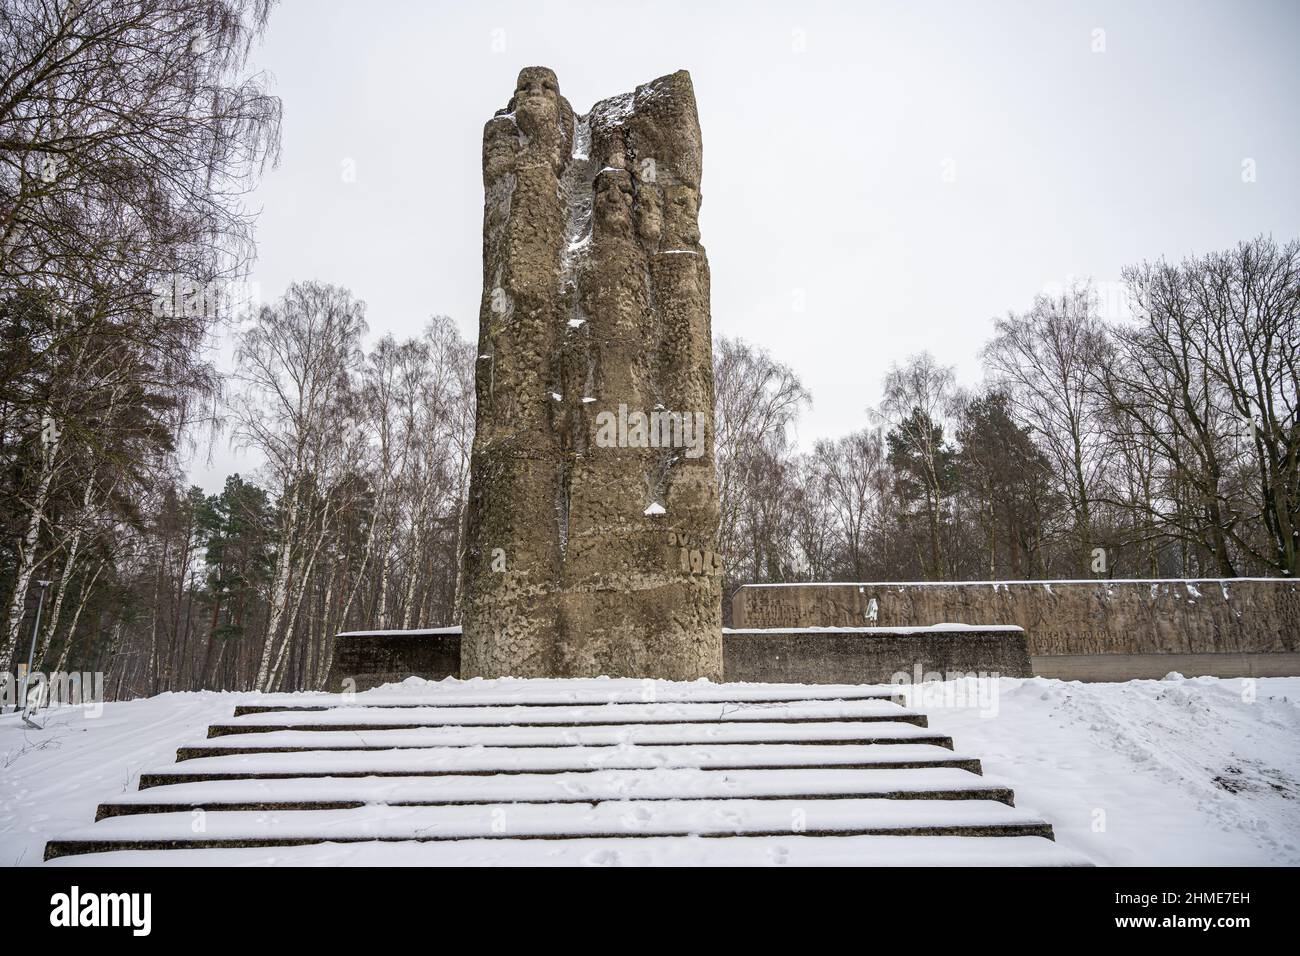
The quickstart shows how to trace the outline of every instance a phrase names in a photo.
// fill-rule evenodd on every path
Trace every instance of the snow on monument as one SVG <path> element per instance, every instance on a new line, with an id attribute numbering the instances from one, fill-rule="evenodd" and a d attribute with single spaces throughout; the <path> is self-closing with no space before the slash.
<path id="1" fill-rule="evenodd" d="M 716 550 L 719 510 L 713 459 L 713 397 L 708 264 L 697 224 L 703 151 L 690 74 L 682 70 L 596 104 L 587 115 L 576 117 L 549 68 L 524 68 L 510 103 L 486 124 L 484 134 L 484 282 L 476 372 L 477 409 L 464 554 L 462 676 L 627 676 L 722 679 L 721 559 Z"/>

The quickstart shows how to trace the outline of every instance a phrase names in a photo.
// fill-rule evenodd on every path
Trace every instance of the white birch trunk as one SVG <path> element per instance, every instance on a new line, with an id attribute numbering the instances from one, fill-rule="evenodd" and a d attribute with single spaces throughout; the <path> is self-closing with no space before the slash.
<path id="1" fill-rule="evenodd" d="M 297 493 L 296 488 L 292 494 L 278 551 L 267 629 L 254 687 L 260 692 L 267 691 L 274 648 L 281 621 L 287 606 L 291 569 L 291 558 L 297 522 Z"/>
<path id="2" fill-rule="evenodd" d="M 22 653 L 18 646 L 19 634 L 24 614 L 28 591 L 35 567 L 35 552 L 54 474 L 55 457 L 58 449 L 57 438 L 45 444 L 41 460 L 41 472 L 25 532 L 19 547 L 18 568 L 7 614 L 4 644 L 0 649 L 0 672 L 12 672 L 15 659 Z"/>
<path id="3" fill-rule="evenodd" d="M 107 563 L 101 560 L 95 571 L 88 582 L 83 586 L 80 597 L 69 626 L 68 635 L 61 651 L 54 672 L 61 673 L 66 671 L 72 645 L 78 623 L 81 615 L 93 590 L 95 584 Z"/>
<path id="4" fill-rule="evenodd" d="M 74 532 L 60 578 L 54 602 L 50 612 L 48 622 L 38 639 L 38 645 L 35 657 L 34 668 L 39 668 L 43 662 L 51 642 L 57 630 L 65 597 L 78 557 L 83 529 L 79 526 Z"/>

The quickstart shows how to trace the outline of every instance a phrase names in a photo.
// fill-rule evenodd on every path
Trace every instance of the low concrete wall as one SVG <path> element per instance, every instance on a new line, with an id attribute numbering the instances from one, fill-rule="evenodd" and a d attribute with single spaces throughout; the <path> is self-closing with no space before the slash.
<path id="1" fill-rule="evenodd" d="M 727 681 L 818 683 L 885 683 L 901 671 L 914 681 L 936 672 L 945 676 L 973 673 L 1014 677 L 1032 676 L 1026 636 L 1020 627 L 955 628 L 723 629 L 724 676 Z"/>
<path id="2" fill-rule="evenodd" d="M 1213 676 L 1222 678 L 1300 676 L 1300 653 L 1219 653 L 1214 654 L 1161 654 L 1139 655 L 1116 654 L 1045 656 L 1036 655 L 1031 658 L 1032 673 L 1042 677 L 1091 682 L 1116 682 L 1137 679 L 1159 679 L 1174 671 L 1186 677 Z"/>
<path id="3" fill-rule="evenodd" d="M 724 679 L 731 681 L 820 683 L 882 683 L 898 672 L 980 673 L 1020 677 L 1032 675 L 1024 630 L 1016 627 L 956 627 L 928 628 L 860 628 L 747 630 L 723 629 Z M 460 627 L 425 630 L 352 632 L 337 635 L 328 688 L 332 691 L 365 689 L 415 676 L 432 680 L 460 676 Z"/>
<path id="4" fill-rule="evenodd" d="M 1230 579 L 1185 581 L 1170 580 L 1026 582 L 877 583 L 743 586 L 733 598 L 733 627 L 890 626 L 919 626 L 944 622 L 1016 624 L 1027 631 L 1031 655 L 1278 653 L 1300 652 L 1300 582 L 1289 579 Z M 874 622 L 868 619 L 873 599 L 877 610 Z"/>
<path id="5" fill-rule="evenodd" d="M 340 633 L 335 638 L 333 659 L 327 683 L 328 689 L 337 692 L 349 689 L 364 690 L 387 683 L 399 682 L 413 675 L 432 680 L 459 676 L 461 627 L 449 627 L 423 630 L 350 632 Z M 355 682 L 351 689 L 344 684 L 346 679 Z"/>

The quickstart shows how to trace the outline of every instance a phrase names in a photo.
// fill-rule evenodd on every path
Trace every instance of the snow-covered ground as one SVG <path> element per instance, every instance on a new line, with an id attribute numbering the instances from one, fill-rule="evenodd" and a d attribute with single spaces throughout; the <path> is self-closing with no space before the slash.
<path id="1" fill-rule="evenodd" d="M 1018 808 L 1040 814 L 1055 826 L 1058 843 L 1104 865 L 1300 865 L 1300 678 L 1232 679 L 1199 678 L 1103 684 L 1004 678 L 974 694 L 974 685 L 957 682 L 923 686 L 909 703 L 929 714 L 932 729 L 951 735 L 958 752 L 983 758 L 987 778 L 1015 788 Z M 16 715 L 0 715 L 0 865 L 39 864 L 45 840 L 90 824 L 100 801 L 134 791 L 140 772 L 171 764 L 178 746 L 202 740 L 209 723 L 228 721 L 235 703 L 257 697 L 249 694 L 192 693 L 105 705 L 98 718 L 73 708 L 48 713 L 44 731 L 27 728 Z M 293 848 L 280 862 L 402 862 L 403 845 L 356 844 L 345 848 Z M 445 692 L 477 682 L 412 682 L 390 692 Z M 455 851 L 468 861 L 474 852 L 500 857 L 500 848 L 465 844 Z M 767 861 L 767 849 L 748 857 L 736 851 L 734 862 Z M 689 688 L 707 698 L 709 685 L 697 683 Z"/>
<path id="2" fill-rule="evenodd" d="M 1163 680 L 1139 680 L 1122 683 L 1079 683 L 1039 678 L 999 680 L 995 716 L 981 716 L 981 707 L 946 707 L 916 699 L 910 703 L 929 714 L 931 728 L 950 734 L 957 748 L 982 758 L 985 776 L 1002 779 L 1015 789 L 1017 807 L 1036 811 L 1053 824 L 1057 841 L 1102 865 L 1300 865 L 1300 678 L 1220 679 L 1170 677 Z M 960 695 L 961 687 L 949 682 L 941 691 Z"/>
<path id="3" fill-rule="evenodd" d="M 62 832 L 92 822 L 98 805 L 104 797 L 135 791 L 141 771 L 173 763 L 177 746 L 205 738 L 208 724 L 231 716 L 235 702 L 257 695 L 206 692 L 169 694 L 127 702 L 105 704 L 98 718 L 74 706 L 43 713 L 44 730 L 30 729 L 13 713 L 0 715 L 0 866 L 40 864 L 46 840 Z"/>

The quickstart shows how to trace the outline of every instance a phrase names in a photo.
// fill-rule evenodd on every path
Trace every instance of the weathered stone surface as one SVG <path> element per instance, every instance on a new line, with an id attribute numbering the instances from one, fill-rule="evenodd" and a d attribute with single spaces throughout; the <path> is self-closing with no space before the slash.
<path id="1" fill-rule="evenodd" d="M 1173 672 L 1189 677 L 1208 676 L 1223 678 L 1300 676 L 1300 652 L 1220 652 L 1216 653 L 1183 654 L 1177 653 L 1145 654 L 1034 655 L 1030 660 L 1034 676 L 1078 681 L 1113 682 L 1140 679 L 1160 679 Z"/>
<path id="2" fill-rule="evenodd" d="M 716 553 L 718 506 L 712 447 L 713 397 L 708 264 L 698 228 L 702 151 L 691 78 L 683 70 L 596 104 L 586 116 L 575 116 L 551 70 L 527 67 L 508 106 L 485 125 L 484 281 L 476 385 L 478 402 L 463 564 L 463 676 L 648 676 L 677 679 L 721 678 L 721 559 Z"/>
<path id="3" fill-rule="evenodd" d="M 401 632 L 385 631 L 352 633 L 337 635 L 334 640 L 334 651 L 326 684 L 328 690 L 338 692 L 349 690 L 362 691 L 387 683 L 400 682 L 412 676 L 433 680 L 460 676 L 461 628 L 444 628 Z"/>
<path id="4" fill-rule="evenodd" d="M 1300 582 L 1283 579 L 1229 579 L 1190 581 L 1116 581 L 818 584 L 741 587 L 733 598 L 733 624 L 738 628 L 841 626 L 922 626 L 940 623 L 1015 624 L 1027 630 L 1032 655 L 1271 653 L 1300 651 Z M 876 601 L 876 619 L 869 620 L 869 608 Z"/>
<path id="5" fill-rule="evenodd" d="M 732 630 L 724 631 L 725 677 L 727 681 L 821 684 L 891 682 L 899 672 L 915 683 L 940 673 L 946 679 L 961 675 L 1028 677 L 1033 675 L 1023 629 L 989 627 L 951 631 L 921 629 L 894 633 L 879 629 L 840 631 L 793 629 L 760 631 Z"/>
<path id="6" fill-rule="evenodd" d="M 980 673 L 1023 677 L 1039 671 L 1031 669 L 1024 632 L 1017 628 L 988 627 L 950 631 L 919 629 L 906 633 L 889 633 L 887 629 L 867 629 L 849 632 L 794 630 L 773 630 L 757 633 L 724 629 L 722 635 L 725 679 L 729 681 L 825 683 L 883 683 L 902 670 L 914 678 L 917 667 L 924 673 Z M 432 680 L 460 676 L 461 629 L 453 627 L 426 631 L 354 633 L 337 637 L 328 690 L 365 690 L 384 683 L 399 682 L 411 676 Z M 1176 660 L 1185 674 L 1195 673 L 1181 656 Z M 1055 658 L 1055 663 L 1094 659 L 1090 658 Z M 1110 671 L 1106 679 L 1116 679 Z"/>

